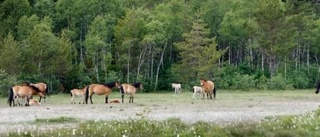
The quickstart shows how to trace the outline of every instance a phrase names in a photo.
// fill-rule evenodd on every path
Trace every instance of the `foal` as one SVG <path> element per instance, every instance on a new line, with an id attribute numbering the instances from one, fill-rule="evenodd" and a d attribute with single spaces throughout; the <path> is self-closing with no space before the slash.
<path id="1" fill-rule="evenodd" d="M 176 89 L 175 90 L 175 94 L 182 92 L 181 91 L 181 84 L 177 83 L 172 83 L 172 88 Z"/>
<path id="2" fill-rule="evenodd" d="M 203 91 L 202 87 L 197 86 L 193 86 L 193 100 L 195 98 L 196 94 L 198 94 L 197 98 L 200 98 L 202 93 L 203 94 L 204 94 Z"/>
<path id="3" fill-rule="evenodd" d="M 82 100 L 83 105 L 85 102 L 84 98 L 85 94 L 85 91 L 87 87 L 82 88 L 84 89 L 72 89 L 70 92 L 72 97 L 71 98 L 71 104 L 75 104 L 76 102 L 75 103 L 74 98 L 78 98 L 76 97 L 80 98 L 79 103 L 80 105 Z"/>
<path id="4" fill-rule="evenodd" d="M 124 94 L 129 94 L 130 96 L 129 103 L 133 103 L 134 96 L 137 91 L 137 88 L 142 89 L 143 89 L 142 84 L 139 82 L 135 83 L 130 85 L 131 84 L 121 84 L 120 89 L 122 99 L 122 103 L 124 103 Z"/>

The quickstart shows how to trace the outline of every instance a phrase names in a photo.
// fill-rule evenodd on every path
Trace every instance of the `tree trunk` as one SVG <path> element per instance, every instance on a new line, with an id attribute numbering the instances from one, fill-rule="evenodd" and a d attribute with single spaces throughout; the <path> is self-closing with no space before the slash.
<path id="1" fill-rule="evenodd" d="M 127 56 L 128 54 L 127 63 L 127 83 L 131 82 L 129 81 L 130 77 L 130 56 L 131 58 L 130 53 L 130 46 L 128 49 L 128 53 Z"/>
<path id="2" fill-rule="evenodd" d="M 156 78 L 155 82 L 154 91 L 156 91 L 158 82 L 159 73 L 160 67 L 163 61 L 164 52 L 165 52 L 167 45 L 167 41 L 165 45 L 165 46 L 162 51 L 160 60 L 157 67 Z"/>
<path id="3" fill-rule="evenodd" d="M 148 47 L 148 45 L 144 47 L 140 53 L 139 58 L 137 72 L 136 81 L 139 81 L 140 70 L 143 63 L 145 59 L 144 57 Z"/>

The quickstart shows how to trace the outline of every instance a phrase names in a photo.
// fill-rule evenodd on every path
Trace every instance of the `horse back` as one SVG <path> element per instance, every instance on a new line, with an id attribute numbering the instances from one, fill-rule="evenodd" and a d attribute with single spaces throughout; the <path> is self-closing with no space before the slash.
<path id="1" fill-rule="evenodd" d="M 30 87 L 26 86 L 13 86 L 12 89 L 15 95 L 18 95 L 20 97 L 24 97 L 33 95 L 33 91 Z"/>
<path id="2" fill-rule="evenodd" d="M 92 84 L 88 86 L 89 90 L 88 90 L 90 94 L 94 93 L 98 95 L 102 95 L 110 93 L 112 90 L 112 88 L 110 88 L 101 84 Z"/>
<path id="3" fill-rule="evenodd" d="M 72 96 L 79 96 L 84 94 L 85 90 L 81 89 L 72 89 L 71 92 Z"/>
<path id="4" fill-rule="evenodd" d="M 44 83 L 38 83 L 34 84 L 31 84 L 38 88 L 41 92 L 45 92 L 47 88 L 47 85 Z"/>
<path id="5" fill-rule="evenodd" d="M 123 91 L 121 91 L 127 94 L 134 94 L 135 93 L 137 89 L 135 87 L 130 84 L 121 84 L 121 87 Z"/>

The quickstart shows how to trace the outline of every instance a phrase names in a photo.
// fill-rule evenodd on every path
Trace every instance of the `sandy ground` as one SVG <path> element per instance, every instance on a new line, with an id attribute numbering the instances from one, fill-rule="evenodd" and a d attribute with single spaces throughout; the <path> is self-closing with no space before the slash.
<path id="1" fill-rule="evenodd" d="M 41 129 L 69 127 L 74 125 L 70 124 L 46 125 L 40 128 L 35 124 L 30 125 L 30 121 L 33 121 L 38 118 L 57 118 L 62 116 L 67 117 L 72 117 L 82 120 L 80 121 L 93 120 L 114 120 L 146 118 L 154 120 L 164 120 L 168 118 L 179 118 L 187 123 L 194 123 L 198 121 L 203 121 L 222 125 L 234 122 L 243 121 L 257 121 L 262 119 L 267 116 L 273 116 L 295 114 L 302 114 L 319 108 L 319 103 L 316 98 L 303 97 L 299 97 L 291 99 L 284 98 L 272 99 L 250 98 L 236 99 L 230 98 L 225 100 L 221 99 L 211 100 L 206 100 L 198 99 L 175 103 L 174 101 L 168 102 L 161 99 L 143 103 L 138 103 L 139 99 L 133 104 L 126 103 L 122 104 L 104 104 L 100 103 L 94 104 L 54 104 L 46 103 L 39 106 L 23 107 L 25 106 L 14 107 L 2 106 L 0 109 L 0 132 L 15 131 L 22 131 L 26 129 Z"/>

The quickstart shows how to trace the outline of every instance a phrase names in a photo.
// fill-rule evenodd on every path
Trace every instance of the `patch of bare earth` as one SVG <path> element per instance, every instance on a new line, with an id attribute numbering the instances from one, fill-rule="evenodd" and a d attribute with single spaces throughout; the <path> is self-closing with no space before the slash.
<path id="1" fill-rule="evenodd" d="M 196 99 L 191 101 L 180 103 L 157 101 L 144 103 L 140 103 L 137 101 L 133 104 L 126 103 L 122 104 L 52 104 L 46 103 L 40 106 L 23 107 L 25 106 L 13 107 L 3 106 L 0 110 L 0 133 L 11 131 L 22 131 L 26 129 L 49 130 L 53 128 L 73 127 L 77 124 L 60 124 L 45 124 L 42 126 L 35 124 L 30 124 L 38 118 L 45 119 L 62 117 L 71 117 L 76 118 L 82 121 L 91 120 L 117 120 L 132 119 L 147 118 L 153 120 L 164 120 L 170 118 L 178 118 L 187 123 L 194 123 L 200 121 L 224 125 L 229 123 L 241 121 L 257 121 L 262 119 L 267 116 L 272 116 L 298 114 L 302 114 L 317 109 L 319 104 L 315 99 L 298 99 L 288 100 L 284 99 L 263 101 L 263 100 L 248 99 L 240 100 L 233 100 L 225 101 L 221 99 L 209 100 Z"/>

